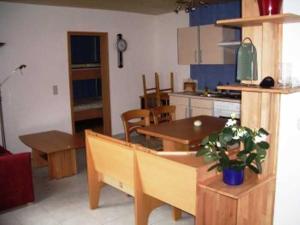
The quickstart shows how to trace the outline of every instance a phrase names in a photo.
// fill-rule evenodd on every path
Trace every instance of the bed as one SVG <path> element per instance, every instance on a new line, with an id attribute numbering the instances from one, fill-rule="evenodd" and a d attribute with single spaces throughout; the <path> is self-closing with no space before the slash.
<path id="1" fill-rule="evenodd" d="M 94 98 L 90 98 L 82 99 L 74 101 L 73 112 L 74 117 L 73 120 L 75 121 L 79 121 L 91 119 L 102 118 L 103 114 L 103 106 L 101 97 L 92 97 Z"/>

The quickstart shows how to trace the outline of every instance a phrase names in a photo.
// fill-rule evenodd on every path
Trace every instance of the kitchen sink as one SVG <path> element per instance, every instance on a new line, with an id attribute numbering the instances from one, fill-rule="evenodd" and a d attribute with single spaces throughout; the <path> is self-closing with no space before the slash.
<path id="1" fill-rule="evenodd" d="M 227 92 L 207 92 L 209 93 L 201 92 L 182 92 L 178 94 L 183 94 L 191 96 L 211 97 L 214 98 L 224 98 L 237 99 L 241 99 L 241 93 L 239 92 L 225 91 Z"/>

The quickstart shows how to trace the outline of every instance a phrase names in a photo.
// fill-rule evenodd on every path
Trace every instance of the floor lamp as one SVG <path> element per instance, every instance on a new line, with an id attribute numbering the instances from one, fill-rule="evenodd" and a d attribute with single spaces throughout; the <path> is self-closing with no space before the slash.
<path id="1" fill-rule="evenodd" d="M 5 136 L 4 121 L 3 117 L 2 100 L 2 87 L 14 74 L 18 71 L 20 71 L 20 74 L 22 74 L 22 69 L 23 69 L 27 66 L 23 64 L 22 64 L 10 73 L 0 84 L 0 114 L 1 130 L 2 145 L 6 150 L 6 141 Z"/>

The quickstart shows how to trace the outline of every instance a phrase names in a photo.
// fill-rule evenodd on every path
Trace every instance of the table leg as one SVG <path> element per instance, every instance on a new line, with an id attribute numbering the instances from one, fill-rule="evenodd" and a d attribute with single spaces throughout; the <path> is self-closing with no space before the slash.
<path id="1" fill-rule="evenodd" d="M 67 176 L 71 176 L 77 173 L 77 171 L 76 154 L 75 149 L 67 150 L 65 150 L 48 154 L 48 163 L 49 169 L 48 167 L 49 178 L 52 179 L 57 179 L 62 178 Z"/>
<path id="2" fill-rule="evenodd" d="M 179 209 L 175 207 L 174 206 L 172 212 L 173 216 L 173 220 L 177 221 L 178 220 L 180 219 L 182 215 L 182 211 Z"/>
<path id="3" fill-rule="evenodd" d="M 32 149 L 32 156 L 33 166 L 36 167 L 44 167 L 48 165 L 47 158 L 47 154 L 44 153 L 35 149 Z"/>

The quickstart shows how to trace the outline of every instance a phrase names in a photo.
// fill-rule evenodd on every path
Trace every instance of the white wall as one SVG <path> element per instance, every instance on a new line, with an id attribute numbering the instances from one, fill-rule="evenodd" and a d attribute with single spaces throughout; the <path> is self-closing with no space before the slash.
<path id="1" fill-rule="evenodd" d="M 162 88 L 166 88 L 170 86 L 169 77 L 170 72 L 174 72 L 174 76 L 175 90 L 179 91 L 183 89 L 183 80 L 190 77 L 190 66 L 182 65 L 178 65 L 177 46 L 177 28 L 182 27 L 189 27 L 189 15 L 183 11 L 182 11 L 177 14 L 173 13 L 170 13 L 159 16 L 156 17 L 155 26 L 155 48 L 155 68 L 157 68 L 157 72 L 162 75 L 161 83 Z M 152 76 L 152 80 L 154 80 L 153 75 Z"/>
<path id="2" fill-rule="evenodd" d="M 120 118 L 120 112 L 139 107 L 139 100 L 138 96 L 142 94 L 142 81 L 141 74 L 146 73 L 150 82 L 154 81 L 154 71 L 160 72 L 162 76 L 162 87 L 167 79 L 169 71 L 173 71 L 176 76 L 176 83 L 179 88 L 182 77 L 187 75 L 188 67 L 177 66 L 176 37 L 177 24 L 187 26 L 188 18 L 186 14 L 179 15 L 171 14 L 160 16 L 155 16 L 104 10 L 83 9 L 66 7 L 38 6 L 36 5 L 0 2 L 0 27 L 1 33 L 0 42 L 6 42 L 5 46 L 0 48 L 0 76 L 1 80 L 20 64 L 27 64 L 23 77 L 16 75 L 9 80 L 2 89 L 6 138 L 8 147 L 14 151 L 30 150 L 19 141 L 18 136 L 23 134 L 55 129 L 71 132 L 71 126 L 67 52 L 67 31 L 82 31 L 109 32 L 109 62 L 112 122 L 113 134 L 123 131 Z M 115 48 L 116 34 L 121 32 L 128 43 L 128 48 L 124 55 L 124 69 L 117 68 L 117 52 Z M 52 85 L 58 85 L 59 95 L 52 95 Z"/>
<path id="3" fill-rule="evenodd" d="M 300 187 L 300 181 L 299 177 L 300 165 L 299 161 L 300 157 L 300 149 L 299 145 L 300 131 L 300 93 L 294 93 L 296 94 L 284 95 L 281 98 L 280 126 L 279 133 L 279 143 L 277 169 L 276 195 L 275 198 L 274 225 L 300 225 L 300 216 L 299 212 L 300 204 L 300 197 L 299 193 Z M 294 24 L 285 24 L 283 30 L 283 51 L 282 62 L 291 64 L 292 70 L 292 76 L 297 79 L 300 79 L 300 66 L 299 62 L 300 56 L 300 46 L 299 42 L 300 30 L 300 23 Z M 300 14 L 300 5 L 298 1 L 290 0 L 285 0 L 283 10 L 285 12 L 297 13 Z"/>

